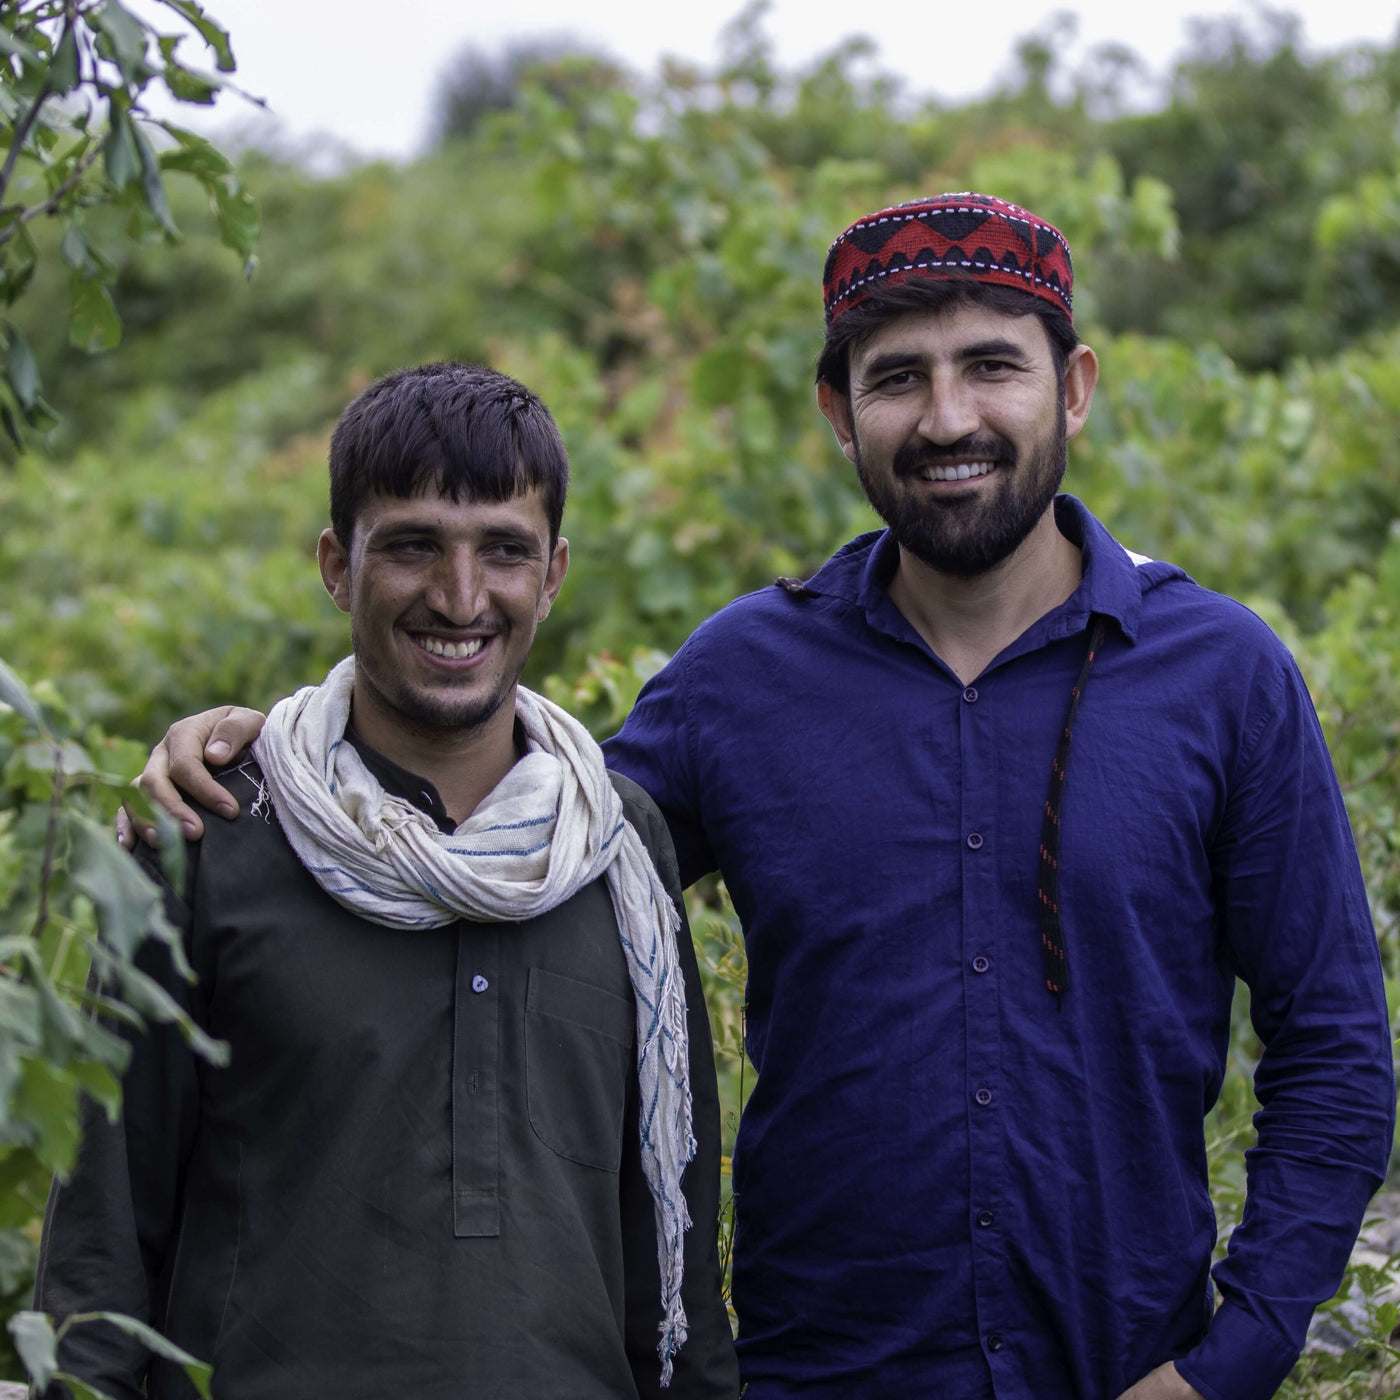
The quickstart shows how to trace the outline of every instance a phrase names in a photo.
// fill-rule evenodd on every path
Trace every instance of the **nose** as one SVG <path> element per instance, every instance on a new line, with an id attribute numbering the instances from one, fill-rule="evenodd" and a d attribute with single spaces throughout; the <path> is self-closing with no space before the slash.
<path id="1" fill-rule="evenodd" d="M 454 626 L 468 626 L 486 610 L 485 572 L 471 547 L 460 547 L 444 552 L 434 567 L 425 596 L 426 605 Z"/>
<path id="2" fill-rule="evenodd" d="M 981 426 L 974 396 L 958 375 L 934 375 L 929 382 L 927 401 L 917 429 L 926 440 L 947 447 L 975 433 Z"/>

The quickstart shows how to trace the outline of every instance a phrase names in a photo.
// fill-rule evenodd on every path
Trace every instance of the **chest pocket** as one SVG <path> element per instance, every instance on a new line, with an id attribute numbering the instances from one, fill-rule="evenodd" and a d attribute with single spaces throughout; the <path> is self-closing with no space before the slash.
<path id="1" fill-rule="evenodd" d="M 525 1022 L 528 1119 L 536 1136 L 556 1154 L 586 1166 L 616 1172 L 620 1166 L 624 1107 L 634 1064 L 635 1009 L 630 1001 L 593 986 L 536 967 L 529 970 Z"/>

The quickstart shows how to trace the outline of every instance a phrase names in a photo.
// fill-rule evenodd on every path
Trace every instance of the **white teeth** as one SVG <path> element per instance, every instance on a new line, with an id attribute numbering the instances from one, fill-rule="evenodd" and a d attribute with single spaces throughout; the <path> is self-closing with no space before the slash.
<path id="1" fill-rule="evenodd" d="M 432 654 L 448 658 L 463 659 L 476 655 L 483 647 L 485 639 L 474 639 L 470 641 L 457 643 L 446 643 L 435 637 L 421 637 L 417 639 L 421 646 Z"/>
<path id="2" fill-rule="evenodd" d="M 946 481 L 964 480 L 988 474 L 993 470 L 994 463 L 986 461 L 938 466 L 926 469 L 922 474 L 923 480 Z"/>

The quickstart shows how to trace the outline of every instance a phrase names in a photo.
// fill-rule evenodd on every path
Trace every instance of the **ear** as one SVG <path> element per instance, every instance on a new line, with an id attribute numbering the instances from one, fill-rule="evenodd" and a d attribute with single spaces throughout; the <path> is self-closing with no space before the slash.
<path id="1" fill-rule="evenodd" d="M 545 577 L 537 612 L 537 620 L 542 621 L 547 617 L 563 584 L 569 566 L 569 545 L 567 539 L 561 536 L 556 542 Z"/>
<path id="2" fill-rule="evenodd" d="M 325 528 L 318 539 L 317 553 L 318 563 L 325 588 L 338 608 L 347 614 L 350 610 L 350 571 L 348 555 L 332 528 Z"/>
<path id="3" fill-rule="evenodd" d="M 1074 438 L 1083 427 L 1087 419 L 1098 378 L 1099 368 L 1095 352 L 1087 345 L 1079 344 L 1066 361 L 1065 382 L 1065 421 L 1067 438 Z"/>
<path id="4" fill-rule="evenodd" d="M 849 398 L 837 391 L 824 380 L 817 384 L 817 401 L 819 409 L 829 422 L 843 453 L 850 462 L 855 463 L 855 435 L 851 418 Z"/>

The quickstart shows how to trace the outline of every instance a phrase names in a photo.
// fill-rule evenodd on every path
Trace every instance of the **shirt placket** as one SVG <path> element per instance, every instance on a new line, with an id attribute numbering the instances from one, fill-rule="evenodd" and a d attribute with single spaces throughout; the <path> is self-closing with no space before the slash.
<path id="1" fill-rule="evenodd" d="M 962 880 L 962 969 L 968 1054 L 966 1091 L 969 1129 L 969 1219 L 974 1291 L 980 1343 L 998 1393 L 1009 1382 L 1014 1326 L 1006 1291 L 1004 1122 L 1007 1105 L 1001 1078 L 999 986 L 995 875 L 997 832 L 994 810 L 996 763 L 996 683 L 965 686 L 959 707 L 959 734 L 962 777 L 959 846 Z"/>
<path id="2" fill-rule="evenodd" d="M 457 1237 L 494 1237 L 500 1235 L 499 1186 L 499 991 L 500 933 L 469 925 L 459 932 L 454 1011 L 454 1044 L 452 1086 L 453 1177 L 454 1232 Z"/>

